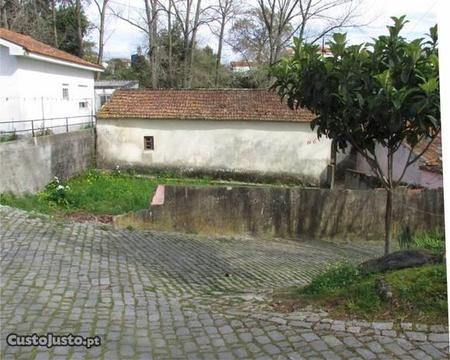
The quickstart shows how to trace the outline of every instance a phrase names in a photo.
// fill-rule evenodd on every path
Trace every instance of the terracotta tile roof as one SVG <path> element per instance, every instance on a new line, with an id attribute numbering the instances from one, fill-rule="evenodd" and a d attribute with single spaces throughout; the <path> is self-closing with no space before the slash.
<path id="1" fill-rule="evenodd" d="M 103 69 L 100 65 L 91 63 L 83 59 L 63 51 L 50 46 L 46 44 L 36 40 L 30 36 L 21 34 L 13 31 L 8 30 L 4 28 L 0 28 L 0 38 L 1 38 L 24 48 L 28 52 L 37 54 L 77 64 L 96 68 Z"/>
<path id="2" fill-rule="evenodd" d="M 110 101 L 104 105 L 97 114 L 97 118 L 110 118 L 175 119 L 198 120 L 228 120 L 261 121 L 309 122 L 314 118 L 314 114 L 306 110 L 291 110 L 280 98 L 276 93 L 258 89 L 208 89 L 176 90 L 172 89 L 160 90 L 138 89 L 122 89 L 114 92 Z"/>
<path id="3" fill-rule="evenodd" d="M 238 61 L 231 61 L 230 64 L 231 67 L 254 67 L 257 65 L 256 62 L 248 61 L 244 60 L 240 60 Z"/>

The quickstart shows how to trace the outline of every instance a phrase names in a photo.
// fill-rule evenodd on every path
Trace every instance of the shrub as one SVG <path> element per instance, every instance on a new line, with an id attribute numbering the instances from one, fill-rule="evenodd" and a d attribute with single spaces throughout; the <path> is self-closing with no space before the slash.
<path id="1" fill-rule="evenodd" d="M 43 127 L 36 131 L 35 133 L 35 137 L 45 136 L 49 135 L 53 135 L 53 131 L 52 130 L 48 128 Z"/>
<path id="2" fill-rule="evenodd" d="M 71 188 L 68 186 L 63 184 L 58 177 L 55 176 L 53 181 L 48 184 L 43 192 L 43 196 L 48 200 L 53 202 L 59 205 L 66 207 L 69 205 L 68 196 L 68 192 Z"/>
<path id="3" fill-rule="evenodd" d="M 112 175 L 115 176 L 120 176 L 122 175 L 121 170 L 119 165 L 115 165 L 117 166 L 112 170 Z"/>

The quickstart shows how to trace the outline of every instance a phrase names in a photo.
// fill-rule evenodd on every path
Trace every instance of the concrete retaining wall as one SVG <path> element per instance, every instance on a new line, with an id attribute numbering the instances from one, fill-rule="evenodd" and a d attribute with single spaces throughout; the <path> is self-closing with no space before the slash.
<path id="1" fill-rule="evenodd" d="M 385 194 L 384 190 L 339 190 L 267 187 L 199 187 L 165 186 L 164 194 L 157 192 L 159 204 L 164 199 L 163 205 L 151 205 L 148 209 L 116 217 L 115 224 L 121 227 L 132 226 L 138 228 L 210 234 L 251 234 L 263 237 L 305 238 L 324 239 L 353 239 L 382 240 L 384 235 Z M 444 206 L 442 190 L 409 190 L 404 189 L 396 191 L 394 210 L 394 227 L 396 232 L 404 225 L 409 224 L 413 230 L 435 229 L 444 225 Z"/>
<path id="2" fill-rule="evenodd" d="M 0 182 L 0 193 L 9 192 L 18 194 L 28 192 L 32 193 L 43 189 L 55 176 L 64 179 L 77 175 L 93 165 L 95 160 L 95 137 L 93 128 L 75 132 L 24 139 L 8 142 L 0 143 L 0 157 L 1 161 Z"/>

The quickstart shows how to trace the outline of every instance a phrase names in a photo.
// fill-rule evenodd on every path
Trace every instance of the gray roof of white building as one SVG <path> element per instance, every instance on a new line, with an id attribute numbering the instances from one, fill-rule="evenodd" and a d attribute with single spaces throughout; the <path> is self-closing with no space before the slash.
<path id="1" fill-rule="evenodd" d="M 95 81 L 94 86 L 94 88 L 98 89 L 107 88 L 138 88 L 139 84 L 138 80 L 98 80 L 100 81 Z"/>

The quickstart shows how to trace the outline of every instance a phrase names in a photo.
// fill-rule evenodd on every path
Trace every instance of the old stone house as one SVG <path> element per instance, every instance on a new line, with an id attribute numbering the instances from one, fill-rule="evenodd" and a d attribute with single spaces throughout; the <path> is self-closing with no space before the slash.
<path id="1" fill-rule="evenodd" d="M 143 170 L 175 170 L 244 178 L 257 177 L 295 178 L 311 184 L 325 183 L 331 154 L 331 141 L 322 137 L 320 141 L 310 126 L 313 114 L 305 110 L 291 110 L 275 93 L 265 90 L 249 89 L 145 90 L 117 90 L 110 101 L 97 113 L 97 162 L 100 167 L 113 168 L 118 165 Z"/>

